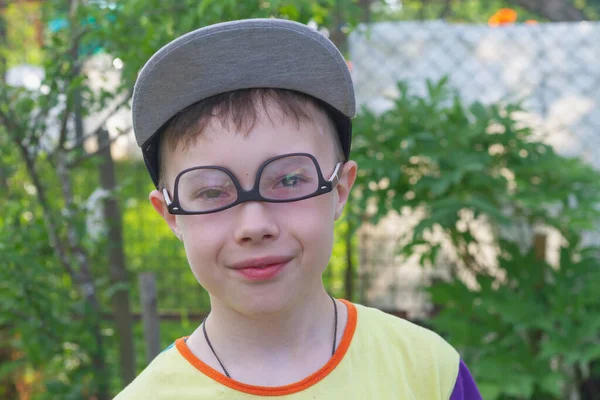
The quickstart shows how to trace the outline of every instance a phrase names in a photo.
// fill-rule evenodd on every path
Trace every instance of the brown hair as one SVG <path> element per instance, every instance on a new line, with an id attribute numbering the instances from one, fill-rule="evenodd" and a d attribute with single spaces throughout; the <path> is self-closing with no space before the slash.
<path id="1" fill-rule="evenodd" d="M 330 124 L 330 130 L 334 140 L 336 161 L 343 161 L 344 157 L 342 147 L 332 117 L 322 105 L 310 96 L 298 92 L 281 89 L 255 88 L 253 89 L 243 89 L 216 95 L 200 101 L 184 109 L 171 119 L 161 134 L 159 148 L 159 189 L 165 186 L 163 160 L 166 148 L 173 152 L 181 145 L 184 149 L 193 144 L 214 117 L 228 130 L 231 123 L 236 130 L 247 133 L 251 131 L 258 119 L 260 111 L 263 110 L 271 120 L 273 116 L 268 113 L 269 106 L 276 106 L 282 117 L 292 118 L 296 124 L 313 120 L 306 106 L 310 104 L 326 116 Z"/>

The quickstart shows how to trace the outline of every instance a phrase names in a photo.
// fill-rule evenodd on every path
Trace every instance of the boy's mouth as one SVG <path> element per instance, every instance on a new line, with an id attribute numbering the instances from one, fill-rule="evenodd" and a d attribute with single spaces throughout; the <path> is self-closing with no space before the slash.
<path id="1" fill-rule="evenodd" d="M 263 281 L 271 279 L 277 276 L 284 267 L 292 258 L 290 257 L 281 257 L 265 257 L 246 260 L 232 265 L 231 268 L 235 270 L 246 279 L 252 281 Z"/>
<path id="2" fill-rule="evenodd" d="M 293 257 L 275 256 L 267 256 L 269 257 L 264 257 L 245 260 L 231 265 L 231 269 L 262 269 L 276 265 L 281 264 L 287 263 Z"/>

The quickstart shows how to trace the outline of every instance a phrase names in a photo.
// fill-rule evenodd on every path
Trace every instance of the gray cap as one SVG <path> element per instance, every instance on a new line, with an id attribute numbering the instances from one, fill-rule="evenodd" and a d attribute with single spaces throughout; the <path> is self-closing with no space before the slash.
<path id="1" fill-rule="evenodd" d="M 274 19 L 251 19 L 216 24 L 187 33 L 164 46 L 152 56 L 142 69 L 136 82 L 133 95 L 133 126 L 137 143 L 142 149 L 146 165 L 155 184 L 158 184 L 157 147 L 159 134 L 164 126 L 178 113 L 196 102 L 221 93 L 247 88 L 278 88 L 298 91 L 318 99 L 331 114 L 335 122 L 346 159 L 349 155 L 351 136 L 351 118 L 355 116 L 355 95 L 348 67 L 342 55 L 332 42 L 316 30 L 302 24 L 286 20 Z"/>

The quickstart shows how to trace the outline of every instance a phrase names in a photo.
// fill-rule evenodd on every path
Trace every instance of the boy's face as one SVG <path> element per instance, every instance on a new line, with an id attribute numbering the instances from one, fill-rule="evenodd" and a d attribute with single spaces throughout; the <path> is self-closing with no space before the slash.
<path id="1" fill-rule="evenodd" d="M 340 181 L 331 193 L 295 202 L 281 203 L 247 202 L 223 211 L 201 215 L 170 215 L 160 191 L 153 191 L 149 196 L 154 207 L 184 244 L 190 266 L 199 283 L 211 294 L 212 307 L 223 306 L 248 315 L 275 312 L 301 302 L 321 289 L 321 276 L 329 261 L 333 243 L 333 223 L 341 214 L 356 176 L 356 162 L 348 161 L 338 174 Z M 232 132 L 216 121 L 208 125 L 196 142 L 184 149 L 180 145 L 176 150 L 165 155 L 165 174 L 169 192 L 173 195 L 173 182 L 179 172 L 190 167 L 210 165 L 225 167 L 233 173 L 246 191 L 253 186 L 259 166 L 269 158 L 290 153 L 308 153 L 314 155 L 326 180 L 330 177 L 336 165 L 331 127 L 324 115 L 309 105 L 313 121 L 299 123 L 283 115 L 276 109 L 269 109 L 268 117 L 263 111 L 249 134 Z M 279 265 L 262 271 L 240 267 L 275 262 Z"/>

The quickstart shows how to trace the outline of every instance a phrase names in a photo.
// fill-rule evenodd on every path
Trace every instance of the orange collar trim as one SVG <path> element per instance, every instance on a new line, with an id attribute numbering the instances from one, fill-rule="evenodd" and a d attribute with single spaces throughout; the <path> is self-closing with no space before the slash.
<path id="1" fill-rule="evenodd" d="M 245 384 L 227 377 L 220 372 L 209 366 L 194 355 L 188 347 L 184 338 L 177 339 L 175 343 L 176 347 L 182 356 L 191 364 L 202 373 L 216 381 L 228 387 L 245 393 L 262 396 L 281 396 L 299 392 L 315 384 L 323 379 L 337 367 L 347 352 L 355 332 L 357 323 L 357 311 L 355 306 L 348 301 L 340 299 L 341 302 L 345 304 L 348 310 L 348 321 L 341 341 L 335 353 L 323 367 L 311 375 L 298 382 L 283 386 L 270 387 Z"/>

